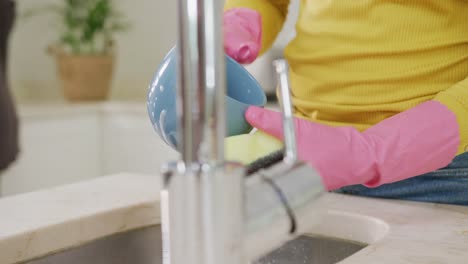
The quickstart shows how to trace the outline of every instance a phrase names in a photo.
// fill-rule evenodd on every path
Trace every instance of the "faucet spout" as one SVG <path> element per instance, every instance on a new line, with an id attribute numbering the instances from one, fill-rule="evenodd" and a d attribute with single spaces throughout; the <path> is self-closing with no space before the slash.
<path id="1" fill-rule="evenodd" d="M 178 146 L 181 159 L 167 168 L 165 174 L 165 188 L 161 194 L 161 213 L 164 220 L 162 228 L 165 253 L 165 262 L 173 264 L 217 264 L 221 263 L 232 264 L 242 263 L 241 256 L 241 248 L 236 249 L 243 234 L 243 217 L 242 188 L 243 178 L 242 167 L 224 164 L 224 139 L 226 134 L 225 107 L 226 81 L 225 59 L 223 46 L 222 19 L 224 1 L 212 0 L 178 0 L 178 63 L 179 71 L 176 102 L 177 106 L 179 142 Z"/>
<path id="2" fill-rule="evenodd" d="M 226 128 L 224 98 L 226 88 L 224 55 L 222 41 L 222 1 L 210 0 L 179 0 L 178 63 L 179 70 L 178 83 L 178 96 L 177 96 L 179 136 L 181 144 L 179 149 L 185 164 L 198 163 L 220 164 L 224 159 L 224 138 Z"/>

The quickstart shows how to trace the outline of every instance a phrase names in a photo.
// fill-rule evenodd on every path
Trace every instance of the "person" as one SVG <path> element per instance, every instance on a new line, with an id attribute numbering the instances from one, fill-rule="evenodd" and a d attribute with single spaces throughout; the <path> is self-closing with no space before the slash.
<path id="1" fill-rule="evenodd" d="M 0 173 L 9 167 L 15 160 L 19 152 L 18 141 L 18 124 L 16 111 L 11 93 L 8 86 L 7 73 L 7 61 L 8 41 L 15 17 L 15 2 L 10 0 L 0 0 Z"/>
<path id="2" fill-rule="evenodd" d="M 381 198 L 468 205 L 468 0 L 408 0 L 404 1 L 372 0 L 339 1 L 309 0 L 300 2 L 299 16 L 296 22 L 296 37 L 285 47 L 284 55 L 290 66 L 291 93 L 294 107 L 299 158 L 314 167 L 319 173 L 327 190 L 339 193 Z M 225 52 L 240 63 L 249 64 L 271 47 L 282 27 L 288 12 L 289 0 L 226 0 L 223 21 Z M 245 115 L 251 126 L 282 140 L 281 114 L 273 111 L 250 106 Z"/>

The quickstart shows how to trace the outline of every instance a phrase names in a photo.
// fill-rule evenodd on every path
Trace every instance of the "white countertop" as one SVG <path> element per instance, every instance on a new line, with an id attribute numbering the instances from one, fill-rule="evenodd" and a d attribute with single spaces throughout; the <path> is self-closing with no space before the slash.
<path id="1" fill-rule="evenodd" d="M 137 228 L 159 224 L 159 196 L 160 184 L 158 176 L 127 174 L 119 174 L 52 189 L 3 198 L 0 202 L 0 263 L 4 264 L 15 263 L 42 256 L 82 244 L 109 235 Z M 321 225 L 310 231 L 313 233 L 353 240 L 371 244 L 340 263 L 346 264 L 385 263 L 468 263 L 468 207 L 371 199 L 333 194 L 327 194 L 319 201 L 328 211 Z"/>

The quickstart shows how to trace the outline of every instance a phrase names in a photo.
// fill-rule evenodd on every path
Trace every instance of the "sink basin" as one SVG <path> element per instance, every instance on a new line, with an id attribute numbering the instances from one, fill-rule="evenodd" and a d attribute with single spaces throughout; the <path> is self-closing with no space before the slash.
<path id="1" fill-rule="evenodd" d="M 96 240 L 83 245 L 27 262 L 29 264 L 120 264 L 158 264 L 162 263 L 162 251 L 161 230 L 159 225 L 125 232 Z"/>
<path id="2" fill-rule="evenodd" d="M 162 247 L 160 226 L 153 226 L 145 228 L 114 235 L 91 242 L 83 245 L 27 262 L 29 264 L 80 264 L 84 263 L 89 264 L 158 264 L 162 263 Z M 255 262 L 255 264 L 326 264 L 336 263 L 365 247 L 366 245 L 350 241 L 343 240 L 315 235 L 316 236 L 302 236 L 286 244 L 282 247 Z"/>
<path id="3" fill-rule="evenodd" d="M 334 264 L 350 256 L 367 246 L 366 244 L 346 240 L 317 236 L 302 236 L 287 243 L 282 247 L 253 263 L 256 264 Z"/>

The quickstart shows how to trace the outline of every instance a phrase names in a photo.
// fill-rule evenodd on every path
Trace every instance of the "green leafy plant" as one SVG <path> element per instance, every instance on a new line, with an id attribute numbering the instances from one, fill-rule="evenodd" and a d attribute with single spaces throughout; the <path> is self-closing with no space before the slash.
<path id="1" fill-rule="evenodd" d="M 124 15 L 115 8 L 115 0 L 62 0 L 62 4 L 52 4 L 40 6 L 31 9 L 24 13 L 23 17 L 30 17 L 42 13 L 47 13 L 54 14 L 58 20 L 59 30 L 58 45 L 54 46 L 68 53 L 77 54 L 105 54 L 112 51 L 115 33 L 124 31 L 129 28 L 129 24 Z"/>

